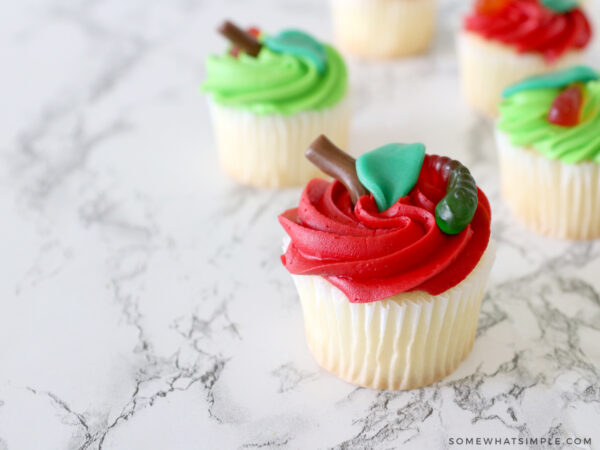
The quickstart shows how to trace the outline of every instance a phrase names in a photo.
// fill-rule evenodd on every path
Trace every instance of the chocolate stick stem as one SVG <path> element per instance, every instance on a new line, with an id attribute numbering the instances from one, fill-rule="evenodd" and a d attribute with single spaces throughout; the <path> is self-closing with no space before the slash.
<path id="1" fill-rule="evenodd" d="M 325 173 L 339 180 L 347 189 L 351 197 L 352 203 L 355 204 L 361 196 L 369 194 L 360 182 L 358 178 L 355 166 L 355 159 L 334 145 L 325 135 L 320 135 L 310 146 L 305 153 L 306 158 Z"/>
<path id="2" fill-rule="evenodd" d="M 251 35 L 234 24 L 229 21 L 225 21 L 218 29 L 218 31 L 235 45 L 250 56 L 257 57 L 262 47 L 261 43 Z"/>

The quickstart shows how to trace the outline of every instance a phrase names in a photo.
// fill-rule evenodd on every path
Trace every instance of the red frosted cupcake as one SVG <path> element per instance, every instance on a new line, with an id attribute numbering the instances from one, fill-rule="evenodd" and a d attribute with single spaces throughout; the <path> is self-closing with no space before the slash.
<path id="1" fill-rule="evenodd" d="M 576 64 L 583 60 L 583 53 L 591 39 L 592 33 L 590 22 L 575 0 L 477 0 L 473 11 L 465 18 L 463 28 L 459 36 L 459 54 L 463 89 L 469 104 L 474 108 L 488 115 L 495 116 L 502 92 L 507 87 L 525 78 L 535 75 L 550 72 Z"/>
<path id="2" fill-rule="evenodd" d="M 442 378 L 454 370 L 469 353 L 473 345 L 481 302 L 494 258 L 494 251 L 490 241 L 491 212 L 487 197 L 477 187 L 469 171 L 461 164 L 448 158 L 426 154 L 423 144 L 390 144 L 363 155 L 356 162 L 321 136 L 308 150 L 307 156 L 323 170 L 339 180 L 331 182 L 314 178 L 305 188 L 298 207 L 285 212 L 278 218 L 291 239 L 281 260 L 293 277 L 302 303 L 309 347 L 321 366 L 349 382 L 378 389 L 408 389 L 424 386 Z"/>

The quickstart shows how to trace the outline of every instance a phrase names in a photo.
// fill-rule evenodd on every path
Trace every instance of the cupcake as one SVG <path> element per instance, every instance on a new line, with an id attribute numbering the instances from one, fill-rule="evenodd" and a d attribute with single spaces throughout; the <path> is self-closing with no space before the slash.
<path id="1" fill-rule="evenodd" d="M 497 125 L 497 137 L 503 197 L 515 216 L 534 231 L 554 237 L 574 239 L 589 239 L 600 238 L 600 84 L 598 72 L 586 66 L 578 66 L 546 75 L 533 77 L 507 88 L 503 94 L 504 99 L 500 106 L 500 118 Z"/>
<path id="2" fill-rule="evenodd" d="M 456 369 L 472 350 L 481 302 L 494 258 L 494 250 L 490 240 L 491 208 L 484 193 L 478 189 L 468 169 L 458 162 L 445 157 L 426 154 L 423 144 L 389 144 L 361 156 L 355 161 L 322 136 L 307 150 L 307 157 L 336 180 L 312 179 L 302 193 L 298 207 L 284 212 L 278 218 L 288 237 L 281 260 L 294 279 L 302 305 L 308 346 L 322 367 L 350 383 L 372 388 L 402 390 L 422 387 L 441 379 Z"/>
<path id="3" fill-rule="evenodd" d="M 206 78 L 201 88 L 208 95 L 222 168 L 232 177 L 243 184 L 265 187 L 283 187 L 301 185 L 320 173 L 303 158 L 304 149 L 316 135 L 327 132 L 338 145 L 347 144 L 350 112 L 347 96 L 347 71 L 343 60 L 335 49 L 300 31 L 286 30 L 271 36 L 252 29 L 247 32 L 226 21 L 220 30 L 233 44 L 223 55 L 207 57 L 206 66 Z"/>
<path id="4" fill-rule="evenodd" d="M 551 72 L 580 63 L 583 59 L 583 52 L 591 38 L 591 26 L 585 14 L 577 5 L 576 0 L 477 0 L 474 11 L 466 17 L 463 29 L 459 35 L 458 46 L 463 90 L 468 103 L 475 109 L 488 115 L 495 117 L 503 88 L 530 76 Z"/>
<path id="5" fill-rule="evenodd" d="M 367 58 L 394 58 L 417 54 L 425 51 L 429 48 L 434 32 L 435 0 L 331 0 L 334 28 L 337 43 L 344 51 L 357 56 Z"/>

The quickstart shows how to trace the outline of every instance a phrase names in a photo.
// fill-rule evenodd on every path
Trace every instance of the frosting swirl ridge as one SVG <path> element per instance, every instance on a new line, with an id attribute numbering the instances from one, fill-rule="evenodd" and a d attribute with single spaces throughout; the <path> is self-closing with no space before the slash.
<path id="1" fill-rule="evenodd" d="M 404 292 L 420 290 L 436 295 L 448 290 L 463 280 L 478 263 L 489 242 L 491 213 L 486 196 L 478 189 L 478 207 L 471 223 L 461 232 L 455 235 L 444 234 L 436 224 L 435 206 L 445 195 L 445 178 L 434 170 L 435 157 L 427 154 L 417 184 L 407 196 L 401 198 L 387 210 L 379 212 L 373 196 L 362 196 L 353 208 L 348 191 L 339 181 L 329 182 L 314 178 L 305 188 L 298 207 L 284 212 L 278 219 L 292 240 L 281 260 L 292 274 L 322 276 L 343 291 L 351 302 L 373 302 Z"/>

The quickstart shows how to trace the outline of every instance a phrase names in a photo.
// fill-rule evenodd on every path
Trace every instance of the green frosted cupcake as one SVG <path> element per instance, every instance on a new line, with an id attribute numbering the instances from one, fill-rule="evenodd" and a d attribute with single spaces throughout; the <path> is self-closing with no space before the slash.
<path id="1" fill-rule="evenodd" d="M 540 233 L 556 237 L 575 239 L 592 239 L 600 237 L 600 76 L 596 70 L 583 66 L 576 66 L 569 69 L 542 76 L 530 78 L 506 89 L 503 94 L 504 100 L 501 104 L 497 135 L 503 196 L 515 215 L 530 228 Z"/>
<path id="2" fill-rule="evenodd" d="M 208 94 L 222 166 L 227 173 L 244 184 L 269 187 L 299 186 L 320 173 L 304 159 L 304 149 L 319 134 L 326 133 L 339 145 L 347 145 L 350 112 L 347 97 L 347 74 L 344 62 L 336 50 L 300 31 L 288 30 L 272 36 L 261 34 L 255 30 L 245 32 L 227 22 L 220 30 L 234 44 L 223 55 L 207 57 L 206 66 L 206 78 L 201 89 Z"/>

